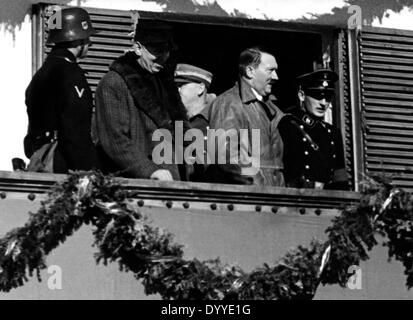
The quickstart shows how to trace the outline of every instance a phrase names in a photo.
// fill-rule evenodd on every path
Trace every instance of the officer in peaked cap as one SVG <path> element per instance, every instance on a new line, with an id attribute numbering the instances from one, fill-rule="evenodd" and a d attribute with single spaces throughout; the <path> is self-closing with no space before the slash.
<path id="1" fill-rule="evenodd" d="M 213 94 L 208 94 L 207 92 L 210 86 L 212 79 L 212 73 L 198 67 L 187 64 L 178 64 L 175 71 L 174 78 L 179 89 L 180 95 L 188 113 L 188 116 L 191 121 L 192 126 L 198 127 L 203 130 L 206 128 L 208 121 L 208 110 L 211 103 L 217 97 Z M 205 125 L 194 123 L 198 116 L 202 116 Z"/>
<path id="2" fill-rule="evenodd" d="M 207 92 L 211 84 L 213 76 L 211 72 L 195 66 L 187 64 L 178 64 L 175 71 L 174 78 L 179 90 L 182 101 L 186 109 L 191 126 L 196 129 L 201 130 L 204 136 L 205 144 L 204 142 L 203 161 L 197 161 L 194 167 L 194 171 L 190 176 L 190 180 L 195 181 L 206 181 L 207 157 L 207 138 L 209 126 L 209 115 L 211 103 L 215 100 L 216 96 L 215 94 L 210 94 Z"/>
<path id="3" fill-rule="evenodd" d="M 77 60 L 86 57 L 90 44 L 90 38 L 96 31 L 93 27 L 88 13 L 83 8 L 74 7 L 61 9 L 55 13 L 61 15 L 61 25 L 55 25 L 49 24 L 49 34 L 47 43 L 54 46 L 39 70 L 35 74 L 26 91 L 26 101 L 29 124 L 27 134 L 24 140 L 25 154 L 30 158 L 38 150 L 57 136 L 58 144 L 54 155 L 53 172 L 60 173 L 65 173 L 69 170 L 88 170 L 101 167 L 98 159 L 96 150 L 91 137 L 91 122 L 93 106 L 92 93 L 85 76 L 85 72 L 78 65 Z"/>
<path id="4" fill-rule="evenodd" d="M 335 189 L 348 189 L 348 180 L 345 165 L 344 149 L 340 131 L 329 123 L 325 122 L 324 117 L 331 104 L 335 91 L 334 83 L 338 80 L 338 75 L 329 69 L 321 69 L 297 77 L 299 108 L 295 108 L 293 112 L 284 116 L 279 125 L 279 129 L 284 143 L 284 173 L 287 187 L 302 188 Z"/>

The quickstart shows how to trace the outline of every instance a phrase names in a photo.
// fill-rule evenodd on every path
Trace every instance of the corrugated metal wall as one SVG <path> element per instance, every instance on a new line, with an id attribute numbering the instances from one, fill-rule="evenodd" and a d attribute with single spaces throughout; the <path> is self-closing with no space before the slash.
<path id="1" fill-rule="evenodd" d="M 396 184 L 409 190 L 413 190 L 413 149 L 412 145 L 413 139 L 413 32 L 409 31 L 372 28 L 363 28 L 360 40 L 361 58 L 360 62 L 361 68 L 362 103 L 366 121 L 366 139 L 365 143 L 366 151 L 365 157 L 367 174 L 385 174 L 393 175 Z"/>

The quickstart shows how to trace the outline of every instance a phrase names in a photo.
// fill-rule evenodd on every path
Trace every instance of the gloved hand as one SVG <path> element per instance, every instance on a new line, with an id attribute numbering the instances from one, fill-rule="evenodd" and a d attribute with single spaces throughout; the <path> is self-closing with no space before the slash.
<path id="1" fill-rule="evenodd" d="M 171 173 L 169 170 L 159 169 L 152 173 L 152 174 L 150 177 L 150 179 L 165 181 L 173 181 L 173 178 Z"/>

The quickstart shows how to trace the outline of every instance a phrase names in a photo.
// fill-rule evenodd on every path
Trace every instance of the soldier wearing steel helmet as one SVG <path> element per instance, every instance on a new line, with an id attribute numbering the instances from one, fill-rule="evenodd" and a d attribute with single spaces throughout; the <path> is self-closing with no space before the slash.
<path id="1" fill-rule="evenodd" d="M 47 44 L 53 44 L 53 48 L 40 69 L 35 74 L 26 91 L 26 101 L 29 124 L 27 134 L 24 140 L 25 154 L 30 158 L 35 151 L 39 149 L 53 138 L 57 137 L 57 146 L 53 161 L 53 173 L 65 173 L 69 170 L 88 170 L 100 167 L 96 150 L 91 137 L 91 121 L 93 106 L 93 97 L 84 72 L 77 63 L 78 59 L 85 58 L 91 44 L 90 36 L 97 32 L 93 27 L 88 12 L 81 8 L 73 7 L 61 9 L 61 26 L 50 29 Z"/>
<path id="2" fill-rule="evenodd" d="M 324 120 L 325 114 L 330 106 L 335 91 L 334 84 L 338 78 L 337 74 L 328 69 L 324 68 L 300 76 L 296 79 L 299 85 L 298 94 L 300 106 L 291 113 L 284 116 L 279 125 L 279 129 L 284 143 L 284 154 L 283 158 L 286 187 L 303 188 L 332 189 L 348 189 L 348 182 L 346 170 L 342 137 L 338 129 Z"/>

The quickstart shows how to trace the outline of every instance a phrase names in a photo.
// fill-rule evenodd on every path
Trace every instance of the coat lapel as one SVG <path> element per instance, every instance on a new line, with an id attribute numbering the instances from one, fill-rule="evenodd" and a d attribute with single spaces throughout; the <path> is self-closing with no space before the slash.
<path id="1" fill-rule="evenodd" d="M 166 106 L 165 107 L 157 94 L 157 90 L 155 86 L 153 77 L 155 76 L 142 69 L 137 62 L 136 58 L 125 55 L 116 60 L 110 67 L 111 70 L 120 74 L 125 81 L 135 103 L 135 106 L 147 115 L 156 124 L 158 128 L 164 128 L 173 131 L 174 127 L 174 120 L 181 120 L 185 122 L 186 118 L 186 113 L 183 111 L 184 107 L 180 105 L 175 93 L 170 91 L 174 89 L 167 85 L 165 87 L 168 100 L 171 105 Z"/>

